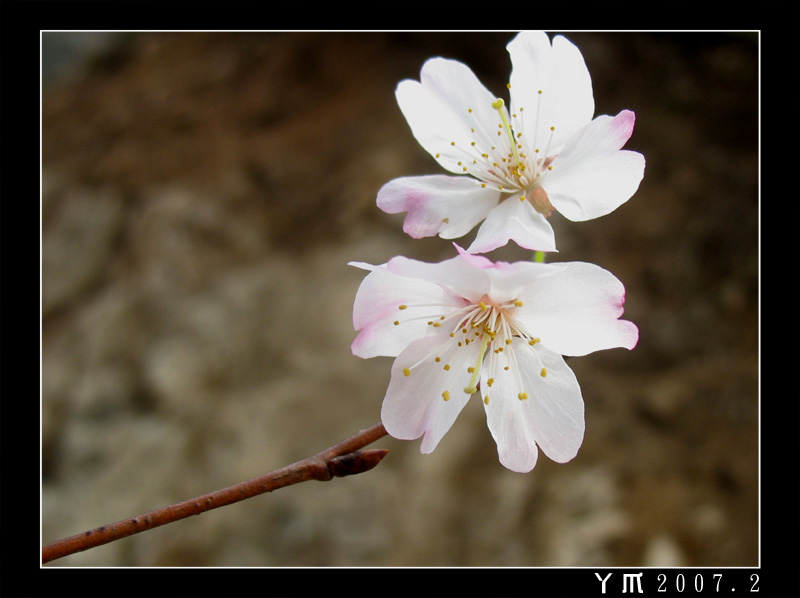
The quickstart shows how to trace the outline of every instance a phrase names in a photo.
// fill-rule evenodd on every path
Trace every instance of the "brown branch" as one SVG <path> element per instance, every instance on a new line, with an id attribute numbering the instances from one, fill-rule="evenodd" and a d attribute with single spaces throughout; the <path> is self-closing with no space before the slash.
<path id="1" fill-rule="evenodd" d="M 327 481 L 335 477 L 342 477 L 368 471 L 377 465 L 389 450 L 382 449 L 359 450 L 387 434 L 383 424 L 379 423 L 358 433 L 317 454 L 259 477 L 189 500 L 157 509 L 141 515 L 110 524 L 45 545 L 42 550 L 42 564 L 50 561 L 114 541 L 141 532 L 281 488 L 310 480 Z"/>

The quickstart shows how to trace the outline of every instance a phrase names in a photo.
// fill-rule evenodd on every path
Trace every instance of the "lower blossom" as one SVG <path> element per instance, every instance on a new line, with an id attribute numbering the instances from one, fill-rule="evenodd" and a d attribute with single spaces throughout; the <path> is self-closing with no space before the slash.
<path id="1" fill-rule="evenodd" d="M 459 256 L 439 263 L 426 263 L 398 256 L 379 266 L 356 262 L 350 264 L 369 271 L 358 291 L 354 306 L 354 327 L 359 332 L 352 346 L 353 354 L 365 358 L 380 356 L 396 357 L 380 415 L 389 434 L 398 439 L 422 439 L 420 452 L 429 453 L 434 450 L 473 394 L 479 393 L 485 408 L 488 426 L 497 445 L 500 462 L 512 471 L 527 472 L 535 468 L 539 448 L 554 461 L 564 463 L 576 456 L 584 437 L 584 406 L 579 383 L 563 356 L 577 356 L 615 347 L 634 348 L 639 338 L 638 328 L 632 323 L 621 319 L 625 295 L 623 284 L 608 271 L 588 263 L 493 262 L 484 257 L 468 254 L 459 248 Z"/>

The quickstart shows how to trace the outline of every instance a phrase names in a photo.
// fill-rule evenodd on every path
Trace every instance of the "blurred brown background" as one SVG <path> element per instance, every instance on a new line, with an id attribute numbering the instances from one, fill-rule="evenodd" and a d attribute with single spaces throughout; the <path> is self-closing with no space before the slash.
<path id="1" fill-rule="evenodd" d="M 397 254 L 432 261 L 453 256 L 452 245 L 443 239 L 411 240 L 401 230 L 402 215 L 387 216 L 374 203 L 378 188 L 393 177 L 441 172 L 411 136 L 392 94 L 399 80 L 418 77 L 423 60 L 436 54 L 465 61 L 491 90 L 502 94 L 511 67 L 504 47 L 512 33 L 192 33 L 44 34 L 42 249 L 43 265 L 42 496 L 44 543 L 242 481 L 310 455 L 378 421 L 392 360 L 362 360 L 350 354 L 352 301 L 364 273 L 346 265 L 350 260 L 380 263 Z M 560 252 L 550 260 L 589 260 L 614 272 L 627 286 L 626 317 L 640 325 L 641 341 L 635 351 L 612 350 L 570 360 L 583 389 L 587 425 L 585 443 L 574 461 L 558 466 L 543 456 L 532 474 L 515 474 L 500 466 L 479 400 L 469 404 L 433 455 L 420 455 L 418 443 L 385 439 L 373 446 L 392 449 L 379 468 L 357 477 L 295 486 L 56 561 L 51 566 L 758 566 L 758 40 L 755 33 L 567 33 L 583 53 L 594 82 L 597 115 L 634 109 L 638 124 L 627 147 L 645 154 L 648 165 L 640 192 L 614 213 L 596 221 L 573 224 L 553 215 Z M 511 247 L 490 254 L 493 259 L 527 259 L 527 254 Z"/>

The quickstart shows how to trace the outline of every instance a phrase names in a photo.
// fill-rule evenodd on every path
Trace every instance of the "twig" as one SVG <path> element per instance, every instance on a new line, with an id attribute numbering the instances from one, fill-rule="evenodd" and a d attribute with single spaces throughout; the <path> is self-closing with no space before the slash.
<path id="1" fill-rule="evenodd" d="M 141 515 L 110 524 L 45 545 L 42 550 L 42 564 L 47 562 L 101 545 L 163 525 L 281 488 L 310 480 L 327 481 L 335 477 L 342 477 L 368 471 L 377 465 L 389 451 L 384 449 L 358 450 L 388 434 L 383 425 L 379 423 L 312 456 L 259 477 L 189 500 L 157 509 Z"/>

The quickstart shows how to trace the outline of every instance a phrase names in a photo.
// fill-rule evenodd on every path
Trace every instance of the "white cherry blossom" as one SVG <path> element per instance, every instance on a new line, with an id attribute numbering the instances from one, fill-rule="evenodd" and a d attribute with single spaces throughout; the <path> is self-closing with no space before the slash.
<path id="1" fill-rule="evenodd" d="M 625 294 L 623 284 L 607 271 L 590 263 L 496 263 L 458 248 L 459 256 L 439 263 L 427 263 L 397 256 L 379 267 L 355 261 L 351 264 L 369 271 L 358 291 L 354 306 L 354 326 L 359 332 L 351 348 L 359 357 L 396 356 L 380 416 L 389 434 L 402 440 L 422 437 L 421 452 L 432 452 L 473 394 L 481 392 L 489 428 L 497 444 L 501 464 L 514 471 L 529 472 L 536 464 L 539 446 L 553 461 L 566 462 L 576 455 L 584 436 L 584 405 L 579 384 L 564 358 L 616 347 L 634 348 L 638 340 L 638 328 L 632 323 L 621 319 Z"/>
<path id="2" fill-rule="evenodd" d="M 591 78 L 579 49 L 561 35 L 551 41 L 544 32 L 521 32 L 506 46 L 513 66 L 509 85 L 510 105 L 487 90 L 467 66 L 455 60 L 433 57 L 422 66 L 420 81 L 402 80 L 396 90 L 396 99 L 417 141 L 448 172 L 462 176 L 436 175 L 404 177 L 390 181 L 379 190 L 376 204 L 387 213 L 406 213 L 403 230 L 415 239 L 437 235 L 447 240 L 462 237 L 483 221 L 468 252 L 484 253 L 513 241 L 527 250 L 556 251 L 554 232 L 547 219 L 554 209 L 573 222 L 593 219 L 612 212 L 636 192 L 643 176 L 645 161 L 640 153 L 621 149 L 633 133 L 635 114 L 627 109 L 614 116 L 601 115 L 593 119 L 594 105 Z"/>

